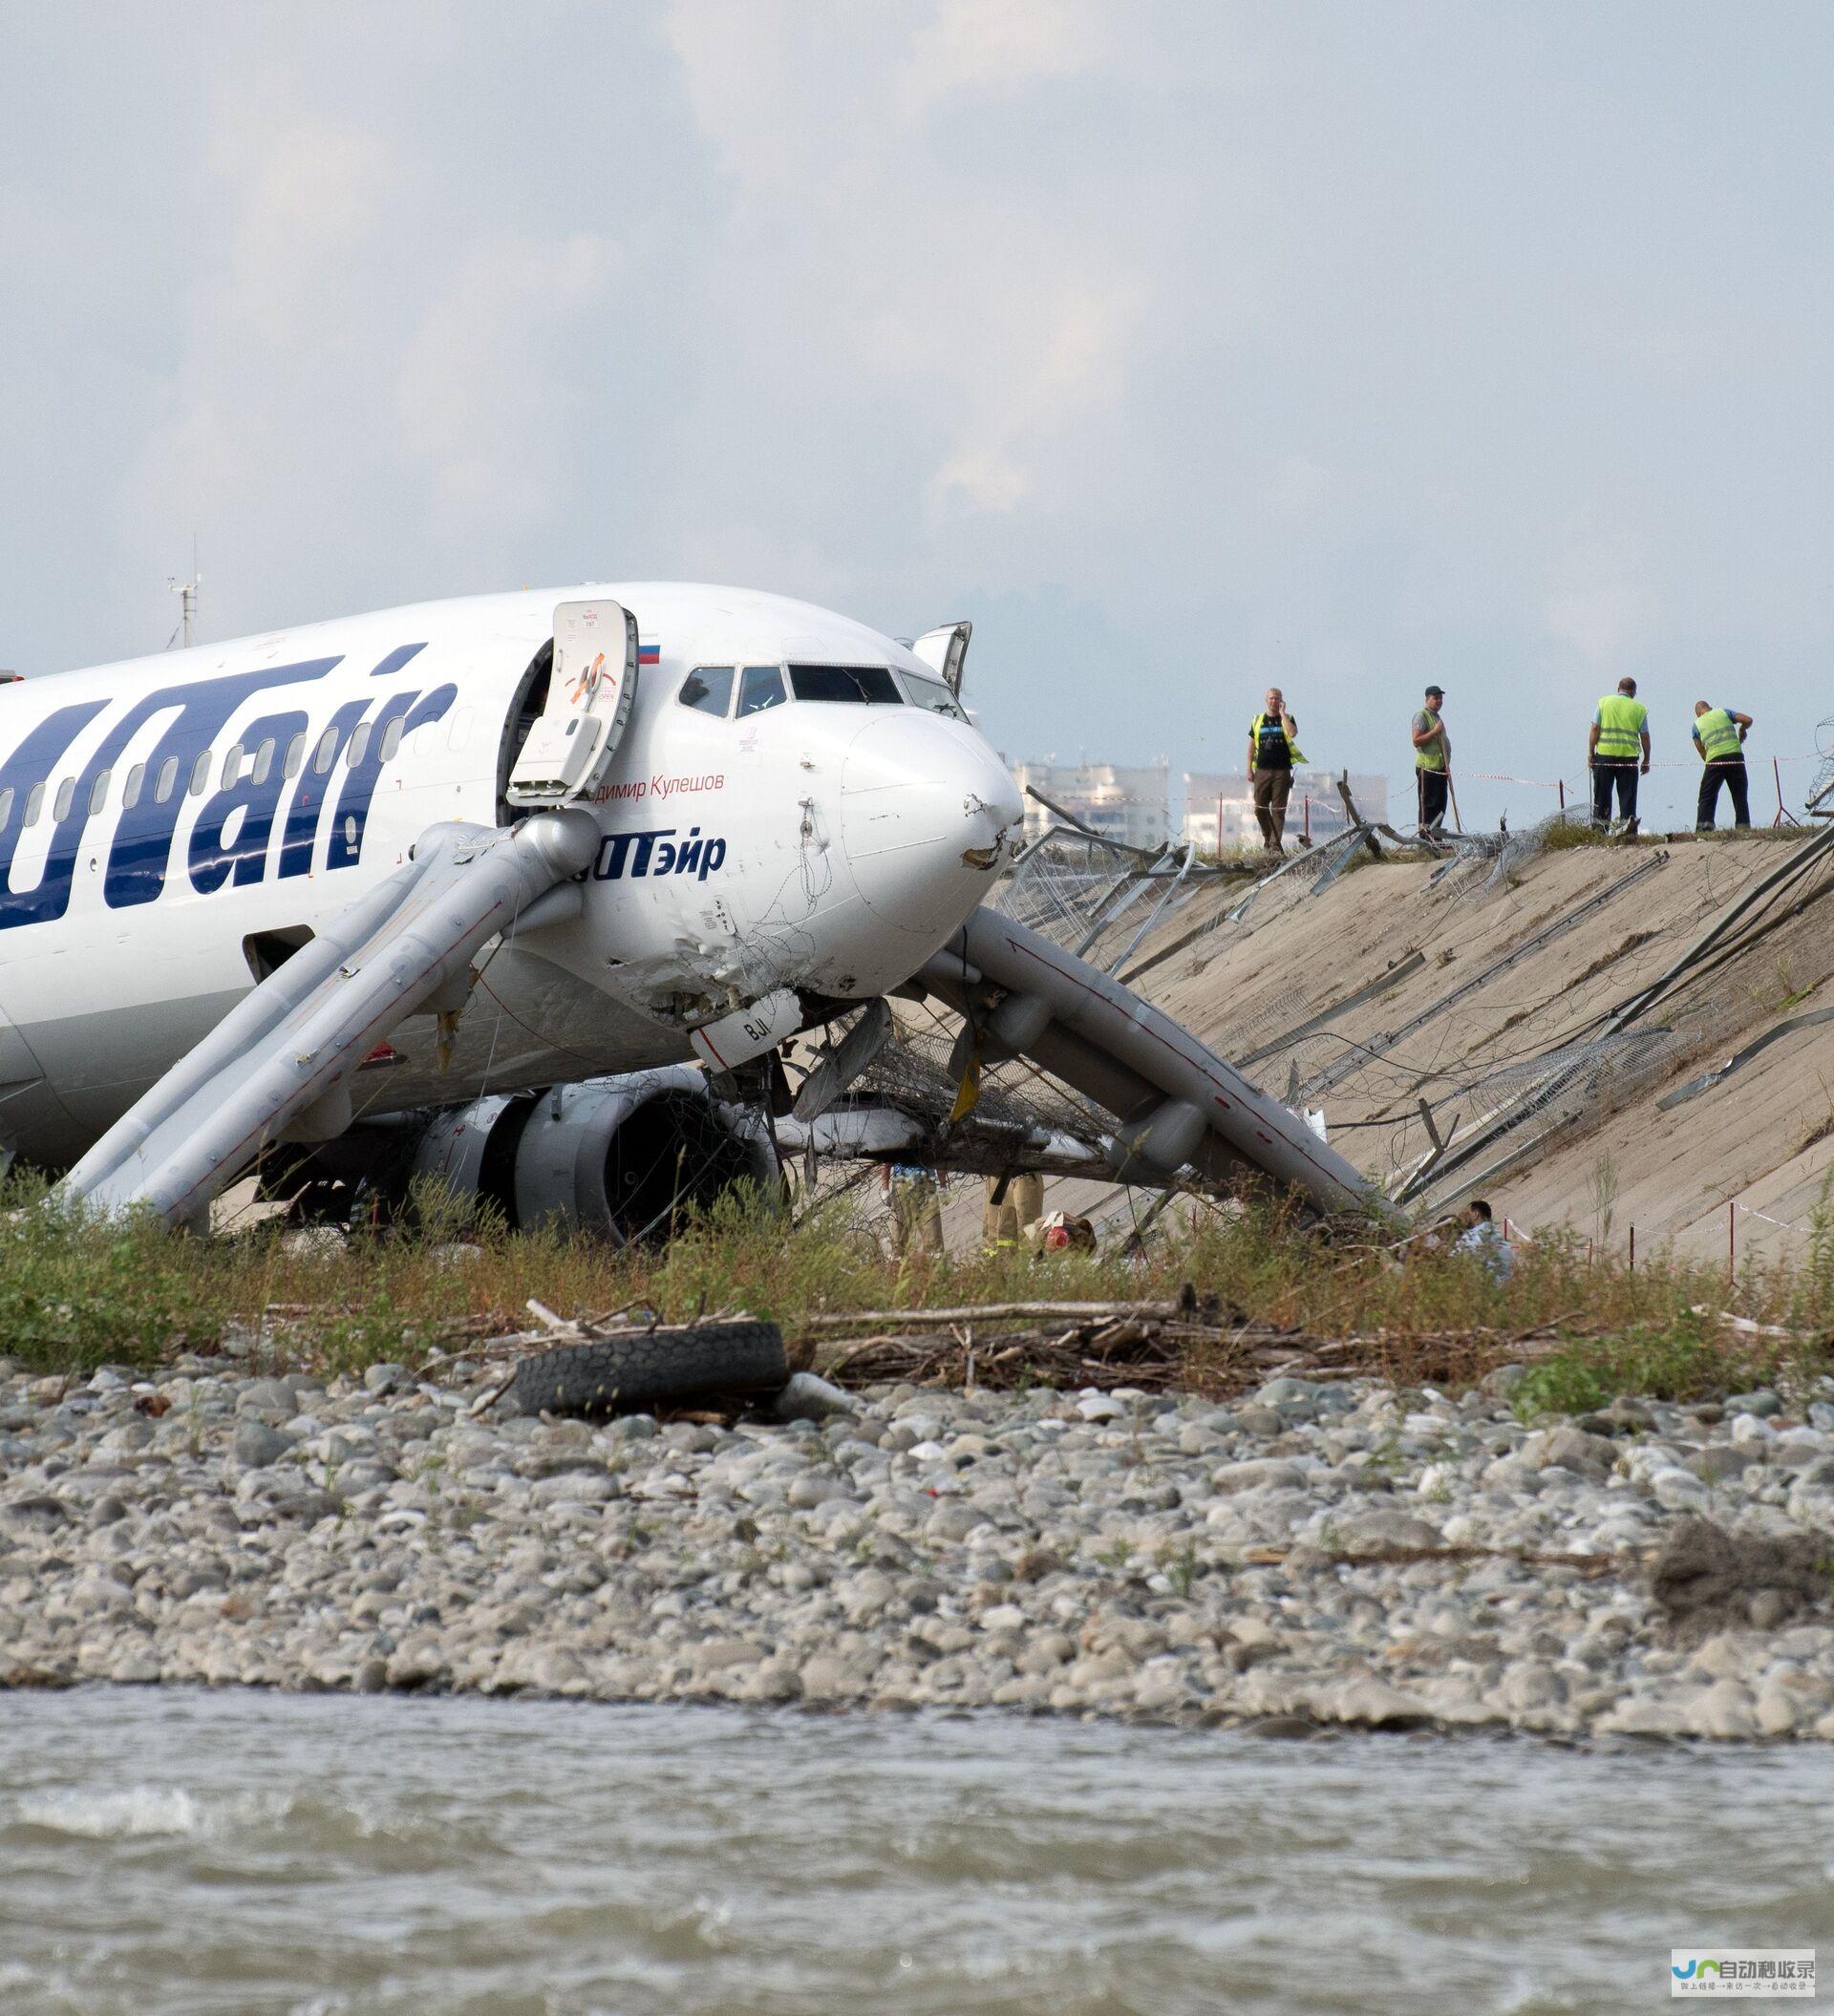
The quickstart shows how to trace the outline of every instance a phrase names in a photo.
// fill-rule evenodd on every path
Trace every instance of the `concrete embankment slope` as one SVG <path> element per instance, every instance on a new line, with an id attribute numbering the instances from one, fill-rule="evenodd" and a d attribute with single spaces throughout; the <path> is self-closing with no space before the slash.
<path id="1" fill-rule="evenodd" d="M 1739 1256 L 1803 1250 L 1834 1149 L 1834 854 L 1799 854 L 1814 836 L 1771 837 L 1576 846 L 1535 854 L 1503 873 L 1476 862 L 1440 874 L 1430 861 L 1368 861 L 1314 894 L 1301 875 L 1267 886 L 1235 923 L 1219 899 L 1216 924 L 1140 976 L 1139 988 L 1277 1096 L 1325 1112 L 1332 1143 L 1354 1163 L 1397 1188 L 1438 1154 L 1406 1194 L 1430 1209 L 1480 1193 L 1523 1226 L 1563 1223 L 1619 1247 L 1634 1224 L 1639 1247 L 1702 1255 L 1727 1251 L 1729 1206 Z M 1628 1019 L 1617 1012 L 1666 975 L 1720 918 L 1733 921 L 1707 955 Z M 1736 1068 L 1685 1099 L 1674 1096 L 1736 1056 Z M 1188 914 L 1164 931 L 1161 952 L 1193 929 Z"/>

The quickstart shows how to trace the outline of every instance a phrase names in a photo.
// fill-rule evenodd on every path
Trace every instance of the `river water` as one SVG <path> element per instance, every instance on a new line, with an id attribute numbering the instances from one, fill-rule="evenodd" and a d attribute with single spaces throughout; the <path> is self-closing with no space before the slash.
<path id="1" fill-rule="evenodd" d="M 688 1708 L 88 1689 L 0 1697 L 0 2010 L 110 2016 L 936 2016 L 1186 2012 L 1584 2012 L 1667 2006 L 1669 1949 L 1691 1943 L 1834 1948 L 1834 1754 L 1823 1748 L 1566 1750 L 1528 1740 L 1351 1736 L 1313 1741 L 988 1717 L 908 1719 Z"/>

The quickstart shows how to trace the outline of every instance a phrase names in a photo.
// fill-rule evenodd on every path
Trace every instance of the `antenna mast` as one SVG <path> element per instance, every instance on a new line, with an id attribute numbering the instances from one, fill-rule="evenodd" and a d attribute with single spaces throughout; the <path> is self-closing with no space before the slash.
<path id="1" fill-rule="evenodd" d="M 193 550 L 193 565 L 189 579 L 182 583 L 168 577 L 168 585 L 172 592 L 179 593 L 181 599 L 181 620 L 166 647 L 168 650 L 181 641 L 182 647 L 190 648 L 194 641 L 201 577 L 197 563 L 197 541 L 194 534 Z"/>

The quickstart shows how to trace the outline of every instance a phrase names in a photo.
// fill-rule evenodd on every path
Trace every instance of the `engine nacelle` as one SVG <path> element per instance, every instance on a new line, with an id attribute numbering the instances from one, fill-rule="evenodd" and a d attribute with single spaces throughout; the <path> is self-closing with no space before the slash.
<path id="1" fill-rule="evenodd" d="M 666 1237 L 681 1212 L 748 1179 L 768 1190 L 780 1185 L 781 1175 L 767 1136 L 743 1113 L 714 1099 L 700 1072 L 689 1067 L 672 1068 L 559 1085 L 539 1092 L 490 1096 L 431 1115 L 403 1115 L 372 1131 L 360 1128 L 312 1157 L 319 1175 L 351 1180 L 359 1174 L 373 1191 L 403 1203 L 416 1177 L 439 1178 L 457 1198 L 487 1200 L 519 1229 L 546 1223 L 625 1243 Z"/>
<path id="2" fill-rule="evenodd" d="M 625 1242 L 666 1236 L 677 1215 L 747 1178 L 768 1188 L 781 1180 L 768 1141 L 736 1129 L 695 1070 L 678 1067 L 551 1087 L 538 1093 L 483 1099 L 437 1115 L 415 1155 L 412 1174 L 442 1178 L 458 1195 L 477 1195 L 498 1205 L 513 1226 L 530 1228 L 546 1222 Z"/>

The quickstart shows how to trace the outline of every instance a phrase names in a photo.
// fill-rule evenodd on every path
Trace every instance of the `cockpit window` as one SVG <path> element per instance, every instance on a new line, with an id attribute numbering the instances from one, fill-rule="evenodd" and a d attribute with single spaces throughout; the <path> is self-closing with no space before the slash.
<path id="1" fill-rule="evenodd" d="M 797 700 L 874 704 L 903 704 L 903 698 L 887 667 L 874 666 L 793 665 L 789 668 L 793 690 Z"/>
<path id="2" fill-rule="evenodd" d="M 737 712 L 740 718 L 783 704 L 787 698 L 780 668 L 774 665 L 747 666 L 743 670 Z"/>
<path id="3" fill-rule="evenodd" d="M 728 666 L 700 668 L 691 671 L 683 683 L 678 697 L 681 705 L 723 718 L 729 711 L 736 668 Z"/>
<path id="4" fill-rule="evenodd" d="M 967 715 L 945 684 L 901 669 L 897 677 L 910 703 L 957 720 L 966 721 Z"/>

